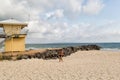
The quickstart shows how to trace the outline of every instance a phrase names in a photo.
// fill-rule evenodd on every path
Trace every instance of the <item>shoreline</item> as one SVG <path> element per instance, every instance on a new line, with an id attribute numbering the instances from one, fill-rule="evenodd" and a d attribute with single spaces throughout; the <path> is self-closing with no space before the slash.
<path id="1" fill-rule="evenodd" d="M 101 48 L 100 51 L 111 51 L 116 52 L 120 52 L 120 49 L 118 48 Z M 32 50 L 36 51 L 40 50 L 53 49 L 62 49 L 60 48 L 35 48 L 33 49 L 27 49 L 24 51 L 23 52 L 29 51 Z M 0 55 L 2 52 L 5 53 L 3 52 L 5 51 L 0 51 Z"/>
<path id="2" fill-rule="evenodd" d="M 109 51 L 116 52 L 120 52 L 120 49 L 113 48 L 115 49 L 108 48 L 104 48 L 99 51 Z"/>
<path id="3" fill-rule="evenodd" d="M 59 49 L 63 49 L 61 48 L 36 48 L 38 49 L 33 49 L 24 51 L 22 52 L 17 52 L 20 53 L 27 53 L 30 54 L 28 53 L 40 52 L 44 52 L 46 50 L 50 50 Z M 98 51 L 102 51 L 115 52 L 120 52 L 120 49 L 101 49 Z M 0 52 L 0 54 L 4 53 L 5 52 Z M 94 51 L 94 50 L 93 49 L 93 51 Z M 8 51 L 8 53 L 9 53 L 9 52 Z M 15 53 L 15 52 L 14 51 L 14 53 Z"/>

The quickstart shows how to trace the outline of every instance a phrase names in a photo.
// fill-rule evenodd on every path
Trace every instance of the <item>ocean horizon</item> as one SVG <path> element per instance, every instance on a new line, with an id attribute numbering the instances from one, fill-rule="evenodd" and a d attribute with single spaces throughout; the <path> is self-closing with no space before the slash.
<path id="1" fill-rule="evenodd" d="M 88 45 L 97 45 L 101 47 L 101 50 L 120 50 L 120 43 L 46 43 L 42 44 L 26 44 L 26 49 L 29 49 L 27 50 L 32 49 L 46 48 L 62 48 L 71 46 L 75 46 Z"/>
<path id="2" fill-rule="evenodd" d="M 35 49 L 49 48 L 62 48 L 71 46 L 75 46 L 88 45 L 97 45 L 101 47 L 101 50 L 109 50 L 116 51 L 120 51 L 120 43 L 41 43 L 35 44 L 31 43 L 33 44 L 25 44 L 26 46 L 26 50 Z M 4 49 L 4 45 L 0 45 L 0 51 L 3 51 Z"/>

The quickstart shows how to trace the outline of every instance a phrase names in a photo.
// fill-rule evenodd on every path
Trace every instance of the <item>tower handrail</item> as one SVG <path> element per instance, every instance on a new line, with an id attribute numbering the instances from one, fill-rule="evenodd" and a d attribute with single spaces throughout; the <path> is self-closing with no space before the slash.
<path id="1" fill-rule="evenodd" d="M 5 41 L 5 40 L 10 39 L 12 39 L 10 38 L 16 34 L 8 35 L 7 35 L 3 32 L 5 34 L 1 34 L 0 36 L 3 38 L 5 38 L 5 39 L 1 41 L 0 40 L 0 45 L 2 45 Z M 24 30 L 19 33 L 21 34 L 27 34 L 29 30 L 28 29 L 24 29 Z"/>

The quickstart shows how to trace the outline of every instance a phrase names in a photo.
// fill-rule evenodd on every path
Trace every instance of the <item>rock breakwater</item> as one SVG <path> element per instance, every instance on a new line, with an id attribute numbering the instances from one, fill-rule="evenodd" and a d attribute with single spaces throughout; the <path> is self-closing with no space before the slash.
<path id="1" fill-rule="evenodd" d="M 64 54 L 63 57 L 65 57 L 71 55 L 71 54 L 76 52 L 79 51 L 83 51 L 96 50 L 100 50 L 101 47 L 96 45 L 82 45 L 84 46 L 71 47 L 73 46 L 69 47 L 62 48 L 56 49 L 45 49 L 47 50 L 40 52 L 42 51 L 35 52 L 31 54 L 25 54 L 27 53 L 23 54 L 25 53 L 21 54 L 16 54 L 12 55 L 14 54 L 8 54 L 10 53 L 4 54 L 4 53 L 0 55 L 0 60 L 15 60 L 28 59 L 35 58 L 48 60 L 49 59 L 57 59 L 59 55 L 58 56 L 59 50 L 61 50 L 62 49 Z"/>

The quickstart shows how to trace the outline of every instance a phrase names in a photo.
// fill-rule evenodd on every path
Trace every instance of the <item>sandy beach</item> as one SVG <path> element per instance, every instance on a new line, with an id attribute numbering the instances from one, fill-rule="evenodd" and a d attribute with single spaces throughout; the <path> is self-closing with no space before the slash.
<path id="1" fill-rule="evenodd" d="M 0 80 L 120 80 L 120 52 L 104 51 L 79 51 L 75 53 L 63 58 L 64 62 L 59 62 L 59 60 L 58 59 L 52 60 L 33 59 L 22 60 L 16 61 L 0 61 Z"/>

